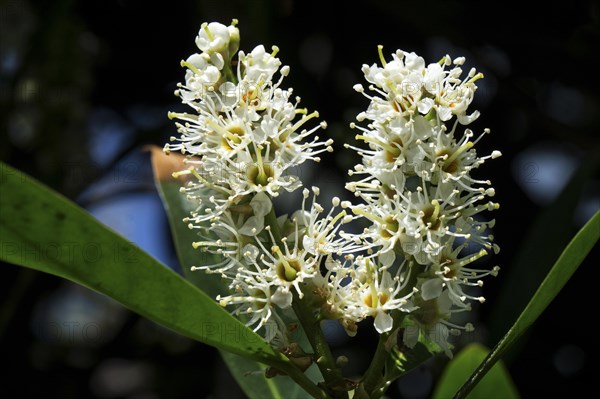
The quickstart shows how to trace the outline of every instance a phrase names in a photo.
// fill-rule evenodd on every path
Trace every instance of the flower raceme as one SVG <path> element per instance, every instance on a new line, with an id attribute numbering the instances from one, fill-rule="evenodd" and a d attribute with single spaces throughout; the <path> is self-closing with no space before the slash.
<path id="1" fill-rule="evenodd" d="M 440 62 L 428 65 L 418 55 L 396 51 L 388 63 L 379 47 L 381 65 L 362 66 L 370 91 L 357 84 L 354 89 L 369 99 L 369 106 L 350 127 L 359 131 L 356 137 L 364 146 L 345 144 L 363 158 L 348 174 L 359 177 L 345 186 L 359 199 L 357 204 L 333 198 L 328 206 L 321 205 L 318 187 L 306 188 L 294 171 L 306 161 L 319 162 L 322 152 L 332 152 L 332 140 L 321 140 L 315 133 L 327 126 L 325 122 L 315 122 L 319 114 L 300 107 L 300 98 L 282 84 L 291 68 L 282 65 L 275 45 L 269 53 L 261 44 L 248 53 L 238 51 L 240 38 L 236 19 L 228 27 L 219 23 L 202 24 L 195 42 L 199 51 L 180 63 L 185 69 L 185 80 L 175 92 L 190 111 L 170 114 L 179 132 L 163 147 L 165 152 L 179 151 L 186 156 L 186 167 L 174 176 L 189 175 L 181 191 L 194 207 L 184 222 L 198 234 L 193 247 L 216 255 L 214 263 L 197 265 L 192 269 L 220 275 L 229 287 L 229 293 L 215 298 L 282 351 L 294 342 L 289 334 L 297 306 L 305 306 L 316 319 L 337 319 L 351 336 L 355 334 L 360 322 L 371 317 L 378 333 L 402 333 L 405 344 L 412 347 L 419 340 L 431 340 L 450 355 L 449 335 L 473 328 L 470 324 L 458 325 L 450 321 L 452 314 L 471 309 L 470 301 L 484 301 L 478 293 L 482 276 L 497 274 L 497 267 L 489 271 L 470 266 L 490 250 L 498 251 L 490 231 L 494 222 L 483 219 L 482 212 L 498 208 L 490 182 L 473 178 L 470 172 L 500 152 L 478 157 L 474 146 L 489 130 L 473 139 L 475 133 L 464 127 L 480 115 L 469 110 L 480 74 L 473 70 L 461 79 L 463 58 L 444 57 Z M 302 202 L 296 212 L 279 216 L 272 201 L 275 196 L 302 188 Z M 344 225 L 361 222 L 367 226 L 359 235 L 344 232 Z M 474 246 L 480 247 L 476 253 L 464 253 Z"/>
<path id="2" fill-rule="evenodd" d="M 198 240 L 192 244 L 197 249 L 219 255 L 221 260 L 214 264 L 197 266 L 193 269 L 219 274 L 227 280 L 232 295 L 217 298 L 221 304 L 235 306 L 234 313 L 250 315 L 248 323 L 257 330 L 270 323 L 274 328 L 264 329 L 266 340 L 287 343 L 284 333 L 287 329 L 277 310 L 290 309 L 293 291 L 302 296 L 301 285 L 319 273 L 320 262 L 339 246 L 339 238 L 333 237 L 341 224 L 349 222 L 353 218 L 343 211 L 318 219 L 324 210 L 314 199 L 310 208 L 304 206 L 292 216 L 276 216 L 271 200 L 283 191 L 292 192 L 303 186 L 302 182 L 292 172 L 307 160 L 320 162 L 319 154 L 331 150 L 332 140 L 321 141 L 315 132 L 327 127 L 324 121 L 307 128 L 319 114 L 299 107 L 300 97 L 293 97 L 293 89 L 283 89 L 282 82 L 291 70 L 276 57 L 279 50 L 275 45 L 269 53 L 260 45 L 247 54 L 238 50 L 239 33 L 235 19 L 229 27 L 217 23 L 203 24 L 195 41 L 201 53 L 194 54 L 180 63 L 186 69 L 185 82 L 180 84 L 176 93 L 192 111 L 184 113 L 169 113 L 169 117 L 175 120 L 179 135 L 165 145 L 164 152 L 178 151 L 185 155 L 187 167 L 175 175 L 190 175 L 188 182 L 181 190 L 195 207 L 185 221 L 191 229 L 198 230 Z M 313 196 L 319 195 L 315 187 Z M 305 188 L 304 199 L 309 195 Z"/>
<path id="3" fill-rule="evenodd" d="M 357 121 L 367 126 L 351 123 L 351 127 L 360 131 L 354 138 L 365 143 L 367 148 L 346 144 L 362 157 L 362 162 L 349 171 L 350 176 L 361 176 L 360 180 L 349 182 L 345 187 L 363 201 L 351 207 L 353 213 L 367 220 L 368 226 L 359 235 L 346 235 L 347 239 L 363 246 L 364 256 L 383 270 L 397 270 L 396 278 L 406 286 L 400 293 L 412 293 L 409 307 L 391 309 L 406 313 L 398 325 L 376 323 L 375 327 L 381 333 L 404 326 L 404 343 L 412 348 L 421 337 L 431 340 L 450 356 L 449 335 L 472 330 L 472 324 L 458 325 L 450 322 L 451 314 L 471 310 L 471 301 L 484 302 L 484 297 L 477 295 L 484 276 L 498 274 L 498 266 L 489 271 L 469 266 L 492 250 L 499 251 L 490 232 L 495 220 L 484 220 L 482 212 L 496 209 L 500 206 L 491 199 L 495 193 L 490 181 L 473 178 L 471 172 L 488 160 L 502 155 L 496 150 L 489 155 L 479 156 L 474 147 L 481 138 L 491 132 L 487 128 L 475 140 L 473 131 L 463 127 L 476 119 L 480 112 L 468 110 L 477 88 L 476 81 L 484 77 L 473 68 L 462 78 L 463 57 L 452 60 L 448 54 L 437 63 L 426 65 L 424 59 L 414 54 L 397 50 L 387 62 L 379 45 L 380 65 L 362 66 L 365 77 L 370 84 L 368 93 L 360 83 L 353 87 L 370 100 L 367 110 L 358 114 Z M 460 257 L 460 253 L 478 247 L 476 252 Z"/>

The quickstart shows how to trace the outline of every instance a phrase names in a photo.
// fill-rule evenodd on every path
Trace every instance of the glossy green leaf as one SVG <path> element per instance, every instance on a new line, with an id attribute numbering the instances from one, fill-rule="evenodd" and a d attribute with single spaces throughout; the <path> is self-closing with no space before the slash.
<path id="1" fill-rule="evenodd" d="M 540 211 L 535 221 L 526 233 L 523 244 L 514 257 L 514 261 L 506 270 L 506 275 L 502 272 L 502 284 L 504 288 L 494 300 L 494 306 L 489 322 L 489 327 L 491 331 L 491 342 L 497 342 L 518 316 L 521 309 L 523 309 L 560 255 L 562 250 L 569 243 L 572 233 L 571 228 L 556 228 L 556 226 L 570 226 L 584 186 L 598 166 L 600 159 L 600 154 L 596 151 L 588 156 L 553 203 Z M 519 286 L 518 291 L 512 288 Z M 537 266 L 532 268 L 532 263 Z"/>
<path id="2" fill-rule="evenodd" d="M 489 353 L 488 349 L 478 344 L 470 344 L 455 356 L 447 365 L 434 391 L 433 399 L 450 399 L 460 386 L 461 382 L 468 378 Z M 500 361 L 494 365 L 477 386 L 473 390 L 468 397 L 475 399 L 479 398 L 494 399 L 508 399 L 519 398 L 520 396 L 510 376 L 503 363 Z"/>
<path id="3" fill-rule="evenodd" d="M 275 351 L 256 334 L 218 305 L 214 300 L 140 249 L 100 223 L 85 211 L 70 201 L 11 167 L 0 163 L 0 260 L 27 267 L 62 277 L 114 298 L 125 306 L 145 317 L 193 339 L 253 359 L 287 368 L 290 362 L 283 356 Z M 237 339 L 230 339 L 233 331 Z"/>
<path id="4" fill-rule="evenodd" d="M 456 394 L 456 398 L 464 398 L 470 392 L 492 367 L 518 339 L 534 322 L 564 286 L 600 238 L 600 211 L 598 211 L 575 236 L 567 246 L 542 283 L 527 306 L 520 315 L 517 320 L 500 341 Z"/>
<path id="5" fill-rule="evenodd" d="M 185 166 L 181 163 L 182 157 L 177 154 L 164 155 L 160 148 L 151 147 L 155 182 L 167 214 L 178 257 L 185 277 L 213 298 L 218 294 L 227 292 L 226 283 L 216 274 L 207 274 L 197 271 L 191 272 L 191 266 L 216 260 L 213 254 L 203 253 L 192 247 L 191 243 L 198 240 L 197 230 L 190 230 L 182 220 L 189 215 L 189 210 L 194 208 L 178 190 L 184 182 L 176 180 L 171 176 L 172 172 L 182 170 Z M 257 361 L 246 359 L 231 353 L 221 351 L 221 355 L 232 374 L 242 389 L 248 397 L 253 399 L 272 398 L 291 398 L 302 399 L 312 397 L 291 379 L 285 376 L 278 376 L 271 378 L 265 378 L 266 367 Z M 306 373 L 313 382 L 322 380 L 317 367 L 311 367 Z"/>
<path id="6" fill-rule="evenodd" d="M 255 399 L 271 398 L 274 399 L 302 399 L 311 398 L 311 396 L 292 380 L 285 376 L 276 376 L 272 378 L 265 378 L 265 372 L 267 367 L 255 361 L 245 358 L 224 351 L 220 351 L 222 356 L 232 374 L 248 398 Z M 321 378 L 318 368 L 314 363 L 305 373 L 314 381 Z"/>
<path id="7" fill-rule="evenodd" d="M 395 379 L 417 367 L 425 361 L 433 356 L 433 355 L 423 343 L 418 342 L 413 349 L 408 348 L 404 351 L 400 351 L 397 346 L 393 348 L 386 364 L 386 374 L 385 372 L 386 379 Z"/>
<path id="8" fill-rule="evenodd" d="M 376 386 L 373 392 L 373 398 L 380 398 L 387 390 L 393 381 L 412 370 L 433 356 L 433 355 L 423 343 L 418 342 L 413 349 L 406 348 L 403 352 L 396 346 L 393 347 L 386 361 L 384 377 L 382 382 Z"/>
<path id="9" fill-rule="evenodd" d="M 208 274 L 198 271 L 192 272 L 191 267 L 210 263 L 218 260 L 215 255 L 193 248 L 192 242 L 199 240 L 196 229 L 189 229 L 183 219 L 189 216 L 190 212 L 195 206 L 179 191 L 181 186 L 185 183 L 185 177 L 173 178 L 172 173 L 187 168 L 183 163 L 184 157 L 179 154 L 172 154 L 168 156 L 157 146 L 147 148 L 151 153 L 155 184 L 165 209 L 178 259 L 184 276 L 213 299 L 219 294 L 226 294 L 227 288 L 219 274 Z"/>

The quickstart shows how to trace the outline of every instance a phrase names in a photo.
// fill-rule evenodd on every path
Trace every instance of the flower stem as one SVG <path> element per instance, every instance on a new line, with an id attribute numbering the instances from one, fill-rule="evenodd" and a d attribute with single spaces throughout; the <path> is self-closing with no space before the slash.
<path id="1" fill-rule="evenodd" d="M 280 371 L 284 372 L 291 378 L 301 387 L 315 399 L 332 399 L 324 390 L 320 388 L 316 385 L 300 370 L 294 365 L 288 361 L 283 364 L 277 367 Z"/>
<path id="2" fill-rule="evenodd" d="M 302 300 L 295 291 L 292 303 L 293 309 L 314 351 L 316 362 L 323 376 L 326 386 L 331 386 L 341 384 L 343 379 L 341 371 L 335 364 L 333 355 L 322 331 L 318 320 L 314 314 L 306 300 Z M 273 244 L 277 246 L 281 245 L 281 232 L 277 223 L 277 217 L 274 208 L 265 216 L 265 224 L 269 226 L 275 242 Z M 348 397 L 345 393 L 340 397 Z"/>
<path id="3" fill-rule="evenodd" d="M 365 390 L 371 398 L 371 393 L 383 377 L 383 371 L 388 354 L 388 352 L 385 347 L 385 344 L 391 333 L 382 333 L 380 336 L 375 353 L 368 368 L 363 377 L 363 385 Z"/>
<path id="4" fill-rule="evenodd" d="M 325 385 L 330 387 L 336 385 L 340 385 L 343 381 L 341 371 L 335 364 L 333 355 L 327 343 L 319 322 L 311 310 L 307 305 L 306 301 L 300 299 L 297 293 L 294 293 L 294 298 L 292 304 L 293 309 L 314 351 L 317 365 L 322 374 L 325 381 Z"/>

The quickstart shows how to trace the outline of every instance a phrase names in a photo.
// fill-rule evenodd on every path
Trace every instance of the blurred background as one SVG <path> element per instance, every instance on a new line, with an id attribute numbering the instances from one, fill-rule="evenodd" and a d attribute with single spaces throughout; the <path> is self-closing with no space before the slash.
<path id="1" fill-rule="evenodd" d="M 486 304 L 472 313 L 477 330 L 456 342 L 457 347 L 474 340 L 492 347 L 513 322 L 569 239 L 600 206 L 598 162 L 600 143 L 600 83 L 596 75 L 600 36 L 600 6 L 594 1 L 550 1 L 530 12 L 515 0 L 491 3 L 447 1 L 369 1 L 357 6 L 314 0 L 194 1 L 151 4 L 136 0 L 106 1 L 1 1 L 0 15 L 0 160 L 28 173 L 73 200 L 170 267 L 178 269 L 166 218 L 153 184 L 146 144 L 162 145 L 176 130 L 165 114 L 181 108 L 173 92 L 184 73 L 178 62 L 197 50 L 193 42 L 202 21 L 240 21 L 241 49 L 248 51 L 258 44 L 279 45 L 281 62 L 292 67 L 284 86 L 293 86 L 305 107 L 318 110 L 329 126 L 325 133 L 336 140 L 336 153 L 326 159 L 317 172 L 309 167 L 300 171 L 306 183 L 322 186 L 322 198 L 349 196 L 342 190 L 345 171 L 359 160 L 341 145 L 355 140 L 348 125 L 368 102 L 351 88 L 362 80 L 360 65 L 378 62 L 376 44 L 383 44 L 385 55 L 399 49 L 414 51 L 433 63 L 446 54 L 467 57 L 466 70 L 474 66 L 484 73 L 473 106 L 483 114 L 472 127 L 477 133 L 489 126 L 493 132 L 477 145 L 483 155 L 499 149 L 505 156 L 484 165 L 478 176 L 492 179 L 500 204 L 494 234 L 503 251 L 484 266 L 501 265 L 499 278 L 486 281 Z M 51 276 L 4 264 L 0 266 L 0 358 L 4 361 L 0 384 L 5 397 L 123 398 L 243 398 L 215 350 L 179 336 L 128 311 L 107 298 Z M 506 359 L 507 366 L 522 396 L 582 396 L 592 388 L 594 295 L 599 251 L 596 247 L 559 296 Z M 349 357 L 348 376 L 362 372 L 375 345 L 375 334 L 365 324 L 355 341 L 349 341 L 335 324 L 324 326 L 336 352 Z M 427 398 L 447 359 L 440 355 L 407 375 L 388 392 L 391 398 Z"/>

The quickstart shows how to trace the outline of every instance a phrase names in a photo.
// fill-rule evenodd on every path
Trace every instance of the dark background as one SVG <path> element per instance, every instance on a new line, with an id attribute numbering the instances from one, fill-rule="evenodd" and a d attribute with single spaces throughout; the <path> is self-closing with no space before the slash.
<path id="1" fill-rule="evenodd" d="M 392 1 L 363 2 L 358 6 L 322 1 L 242 1 L 150 2 L 124 1 L 0 1 L 0 160 L 26 172 L 70 198 L 170 266 L 178 269 L 160 202 L 154 190 L 147 155 L 140 150 L 147 144 L 162 145 L 176 130 L 165 114 L 180 107 L 172 92 L 184 73 L 178 62 L 196 50 L 193 40 L 202 21 L 229 23 L 233 17 L 240 19 L 241 49 L 248 51 L 258 44 L 279 45 L 281 61 L 293 68 L 284 85 L 293 87 L 306 108 L 317 109 L 330 126 L 324 134 L 336 139 L 336 151 L 317 171 L 306 169 L 304 179 L 332 195 L 347 196 L 341 189 L 345 171 L 358 160 L 340 144 L 354 141 L 348 124 L 368 103 L 350 88 L 361 81 L 361 64 L 378 62 L 376 44 L 383 44 L 386 55 L 398 48 L 416 52 L 432 63 L 446 54 L 467 57 L 466 69 L 475 66 L 485 74 L 473 105 L 483 113 L 472 127 L 478 133 L 488 126 L 493 132 L 477 145 L 482 154 L 501 149 L 504 156 L 485 165 L 477 176 L 493 180 L 501 207 L 494 233 L 503 251 L 485 266 L 501 265 L 499 278 L 485 282 L 486 304 L 473 313 L 478 329 L 457 344 L 477 340 L 492 347 L 519 313 L 568 240 L 600 206 L 597 164 L 600 132 L 597 63 L 600 7 L 593 1 L 547 2 L 533 10 L 524 9 L 524 2 Z M 0 265 L 0 357 L 9 371 L 0 374 L 0 389 L 10 397 L 113 398 L 242 398 L 214 349 L 184 339 L 133 314 L 101 296 L 49 276 L 8 265 Z M 592 388 L 592 350 L 596 336 L 591 323 L 596 315 L 597 247 L 507 360 L 508 367 L 522 396 L 582 396 Z M 440 355 L 392 387 L 389 397 L 427 398 L 446 360 Z M 376 340 L 371 327 L 364 325 L 355 341 L 347 341 L 333 325 L 328 327 L 336 352 L 350 356 L 349 375 L 360 372 Z"/>

